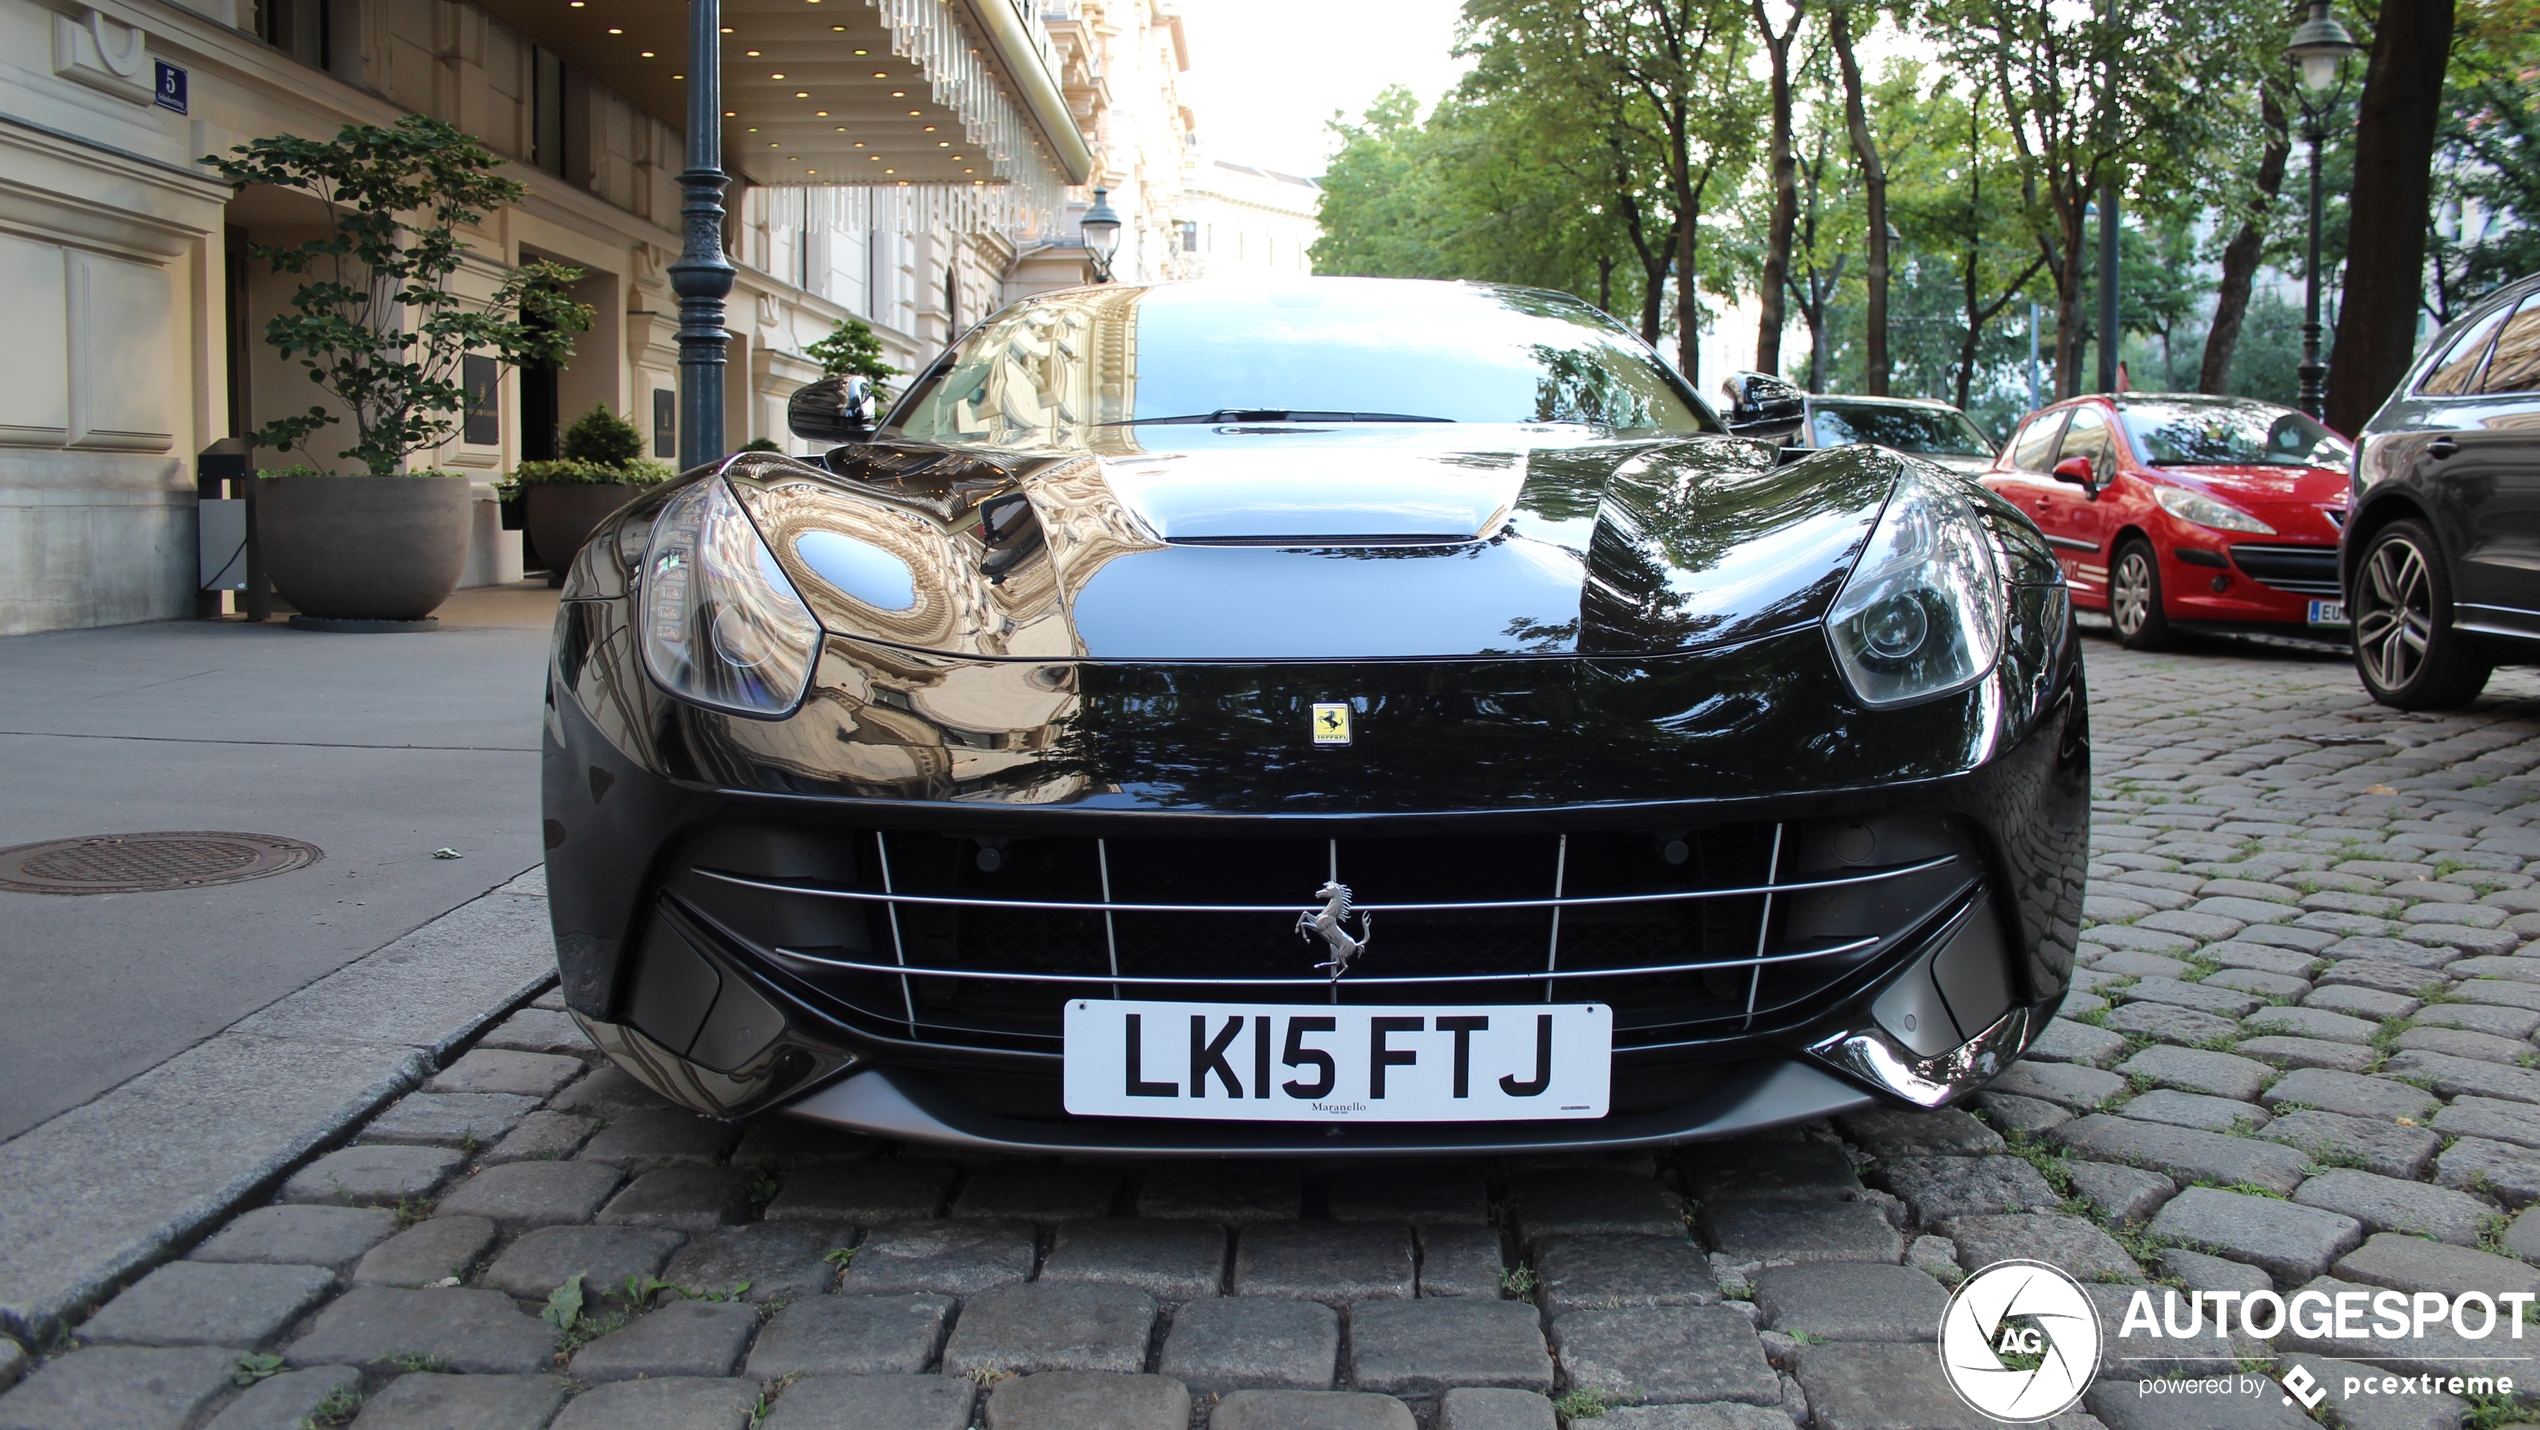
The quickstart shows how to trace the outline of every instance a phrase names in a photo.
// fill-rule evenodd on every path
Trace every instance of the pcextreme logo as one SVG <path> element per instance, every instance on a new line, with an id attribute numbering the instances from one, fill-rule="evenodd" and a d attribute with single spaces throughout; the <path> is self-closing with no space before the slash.
<path id="1" fill-rule="evenodd" d="M 2010 1424 L 2047 1420 L 2071 1407 L 2091 1383 L 2101 1356 L 2101 1330 L 2095 1307 L 2078 1282 L 2056 1267 L 2037 1261 L 2007 1260 L 1984 1267 L 1959 1286 L 1943 1316 L 1938 1348 L 1945 1378 L 1956 1393 L 1977 1412 Z"/>

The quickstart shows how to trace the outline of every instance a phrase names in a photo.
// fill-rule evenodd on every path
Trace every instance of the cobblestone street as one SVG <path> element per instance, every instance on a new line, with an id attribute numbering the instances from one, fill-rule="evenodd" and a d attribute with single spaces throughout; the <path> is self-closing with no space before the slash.
<path id="1" fill-rule="evenodd" d="M 2540 882 L 2540 703 L 2540 677 L 2506 670 L 2471 712 L 2418 717 L 2370 705 L 2342 653 L 2227 640 L 2151 657 L 2099 637 L 2089 640 L 2098 799 L 2079 988 L 2029 1058 L 1963 1111 L 1874 1114 L 1652 1155 L 1390 1165 L 995 1161 L 871 1143 L 781 1120 L 734 1128 L 667 1108 L 593 1055 L 550 991 L 221 1228 L 30 1353 L 0 1339 L 1 1430 L 315 1426 L 714 1430 L 1554 1430 L 1896 1430 L 1987 1425 L 1940 1378 L 1933 1344 L 1949 1285 L 2001 1258 L 2038 1258 L 2090 1282 L 2108 1338 L 2099 1384 L 2063 1425 L 2236 1427 L 2315 1424 L 2278 1395 L 2138 1397 L 2143 1378 L 2308 1366 L 2318 1378 L 2453 1370 L 2438 1354 L 2529 1356 L 2518 1344 L 2430 1338 L 2392 1363 L 2390 1344 L 2282 1336 L 2158 1361 L 2114 1340 L 2131 1288 L 2540 1292 Z M 2507 1406 L 2419 1395 L 2324 1404 L 2317 1423 L 2392 1429 L 2510 1422 Z"/>

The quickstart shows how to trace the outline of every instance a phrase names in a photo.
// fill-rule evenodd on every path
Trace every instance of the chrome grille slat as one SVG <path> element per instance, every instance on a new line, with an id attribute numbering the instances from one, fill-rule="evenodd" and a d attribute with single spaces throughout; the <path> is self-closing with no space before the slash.
<path id="1" fill-rule="evenodd" d="M 897 906 L 894 902 L 887 911 L 896 964 L 903 970 L 907 964 L 905 945 L 902 935 Z M 906 1008 L 906 1018 L 912 1039 L 917 1037 L 918 1022 L 914 992 L 907 974 L 903 971 L 898 979 Z M 878 830 L 874 832 L 880 876 L 886 896 L 890 893 L 892 886 L 886 834 Z"/>
<path id="2" fill-rule="evenodd" d="M 1326 987 L 1331 981 L 1325 977 L 1107 976 L 1101 973 L 1057 974 L 885 964 L 832 958 L 805 950 L 781 947 L 775 951 L 783 957 L 832 969 L 919 978 L 929 977 L 1055 984 L 1104 984 L 1156 987 Z M 1349 975 L 1348 986 L 1447 984 L 1523 981 L 1563 981 L 1756 968 L 1768 965 L 1837 956 L 1874 947 L 1880 940 L 1874 937 L 1791 952 L 1678 964 L 1625 966 L 1607 969 L 1536 970 L 1415 975 Z"/>
<path id="3" fill-rule="evenodd" d="M 979 898 L 842 889 L 800 881 L 769 880 L 700 867 L 693 870 L 699 877 L 767 891 L 862 902 L 1076 913 L 1294 914 L 1307 905 L 1155 904 Z M 1353 908 L 1373 912 L 1439 912 L 1615 906 L 1735 898 L 1841 888 L 1910 876 L 1947 866 L 1955 856 L 1943 855 L 1924 861 L 1842 878 L 1700 890 L 1670 890 L 1631 894 L 1540 899 L 1378 904 L 1353 903 Z"/>
<path id="4" fill-rule="evenodd" d="M 1774 885 L 1777 880 L 1786 826 L 1776 823 L 1768 862 L 1762 914 L 1758 922 L 1754 964 L 1751 971 L 1745 1013 L 1744 1025 L 1751 1029 L 1755 1017 L 1757 996 L 1760 990 L 1764 953 L 1769 937 Z"/>

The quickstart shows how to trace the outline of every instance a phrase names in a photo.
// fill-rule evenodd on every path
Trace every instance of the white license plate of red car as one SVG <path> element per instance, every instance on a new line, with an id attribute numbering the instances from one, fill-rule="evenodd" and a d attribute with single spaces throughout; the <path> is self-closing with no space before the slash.
<path id="1" fill-rule="evenodd" d="M 1590 1119 L 1605 1116 L 1609 1103 L 1613 1010 L 1601 1004 L 1403 1005 L 1232 1004 L 1083 999 L 1069 1001 L 1064 1011 L 1064 1106 L 1070 1114 L 1151 1118 L 1339 1122 L 1431 1122 Z"/>
<path id="2" fill-rule="evenodd" d="M 2343 601 L 2314 599 L 2308 602 L 2308 624 L 2315 626 L 2347 626 L 2349 622 Z"/>

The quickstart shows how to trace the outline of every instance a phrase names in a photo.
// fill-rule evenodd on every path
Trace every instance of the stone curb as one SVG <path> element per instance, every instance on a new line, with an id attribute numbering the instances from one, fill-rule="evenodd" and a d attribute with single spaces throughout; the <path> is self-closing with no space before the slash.
<path id="1" fill-rule="evenodd" d="M 137 1077 L 0 1145 L 0 1333 L 40 1346 L 70 1317 L 107 1296 L 118 1284 L 168 1258 L 290 1170 L 428 1076 L 448 1052 L 538 995 L 556 979 L 541 868 L 534 868 L 276 1002 Z"/>

